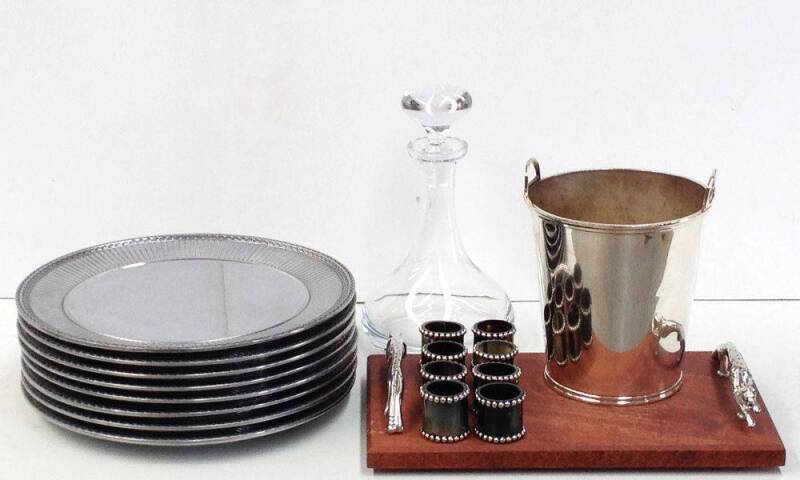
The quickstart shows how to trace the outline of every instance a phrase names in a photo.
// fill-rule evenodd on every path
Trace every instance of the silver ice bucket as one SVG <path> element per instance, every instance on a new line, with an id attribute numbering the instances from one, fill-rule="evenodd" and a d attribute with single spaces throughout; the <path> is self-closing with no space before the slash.
<path id="1" fill-rule="evenodd" d="M 579 171 L 541 178 L 538 163 L 531 158 L 525 168 L 525 197 L 531 208 L 538 256 L 547 359 L 544 375 L 549 385 L 564 395 L 588 402 L 619 405 L 644 403 L 667 398 L 680 388 L 683 377 L 681 366 L 695 280 L 702 221 L 714 197 L 715 172 L 706 186 L 685 178 L 661 173 L 623 169 Z"/>

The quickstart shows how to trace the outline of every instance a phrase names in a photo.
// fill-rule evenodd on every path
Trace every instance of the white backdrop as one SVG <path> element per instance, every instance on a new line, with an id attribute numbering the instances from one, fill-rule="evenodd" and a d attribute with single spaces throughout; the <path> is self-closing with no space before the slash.
<path id="1" fill-rule="evenodd" d="M 25 274 L 50 258 L 92 244 L 138 235 L 199 231 L 256 234 L 300 243 L 335 255 L 355 272 L 361 296 L 401 260 L 416 232 L 416 166 L 405 155 L 405 142 L 421 132 L 399 109 L 403 89 L 446 80 L 467 87 L 474 96 L 474 111 L 452 132 L 470 141 L 471 151 L 460 167 L 458 186 L 459 215 L 466 245 L 477 263 L 504 285 L 514 300 L 536 298 L 530 218 L 521 196 L 523 161 L 532 154 L 540 158 L 544 174 L 591 167 L 631 166 L 669 171 L 705 182 L 714 167 L 719 169 L 717 198 L 706 228 L 697 298 L 800 298 L 797 246 L 800 166 L 800 2 L 358 2 L 288 2 L 0 2 L 0 297 L 10 297 Z"/>

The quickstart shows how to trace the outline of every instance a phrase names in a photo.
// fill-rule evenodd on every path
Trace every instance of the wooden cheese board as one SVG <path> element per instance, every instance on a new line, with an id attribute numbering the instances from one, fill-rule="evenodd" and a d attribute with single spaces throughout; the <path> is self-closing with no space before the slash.
<path id="1" fill-rule="evenodd" d="M 402 408 L 405 430 L 398 434 L 388 434 L 383 410 L 386 402 L 386 364 L 384 355 L 369 356 L 367 372 L 367 467 L 379 470 L 493 470 L 520 469 L 640 469 L 761 468 L 782 466 L 785 462 L 785 448 L 762 398 L 763 413 L 756 415 L 757 427 L 749 428 L 736 415 L 736 405 L 731 395 L 728 381 L 715 375 L 716 365 L 710 352 L 688 352 L 683 361 L 685 379 L 681 390 L 669 399 L 640 406 L 613 407 L 587 404 L 561 396 L 547 386 L 542 375 L 545 356 L 540 353 L 520 353 L 515 363 L 524 371 L 520 384 L 528 392 L 523 411 L 528 434 L 518 442 L 502 445 L 486 443 L 471 434 L 466 440 L 452 444 L 441 444 L 426 440 L 420 435 L 421 413 L 419 355 L 408 355 L 402 362 L 405 385 Z"/>

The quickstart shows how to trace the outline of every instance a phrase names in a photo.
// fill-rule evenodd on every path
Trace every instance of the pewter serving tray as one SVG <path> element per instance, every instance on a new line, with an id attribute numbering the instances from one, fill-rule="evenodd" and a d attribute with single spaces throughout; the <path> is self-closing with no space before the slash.
<path id="1" fill-rule="evenodd" d="M 320 389 L 297 397 L 292 401 L 252 410 L 245 413 L 222 414 L 214 413 L 204 416 L 177 418 L 132 418 L 125 415 L 97 413 L 61 401 L 43 392 L 29 382 L 23 379 L 23 388 L 28 395 L 44 406 L 63 415 L 92 424 L 135 430 L 141 430 L 153 432 L 163 431 L 184 432 L 203 430 L 215 430 L 223 428 L 240 427 L 280 419 L 322 404 L 333 399 L 336 391 L 340 390 L 354 375 L 355 370 L 345 370 L 325 380 Z"/>
<path id="2" fill-rule="evenodd" d="M 96 246 L 61 257 L 36 270 L 20 286 L 16 296 L 19 315 L 31 327 L 64 342 L 120 352 L 197 352 L 242 347 L 280 339 L 308 330 L 338 314 L 351 303 L 355 295 L 352 277 L 345 267 L 330 257 L 310 249 L 288 243 L 254 237 L 205 234 L 193 234 L 137 238 Z"/>
<path id="3" fill-rule="evenodd" d="M 157 405 L 176 404 L 191 405 L 253 399 L 271 399 L 277 396 L 283 396 L 285 392 L 309 387 L 319 383 L 329 376 L 348 368 L 356 368 L 350 364 L 355 357 L 356 345 L 354 339 L 351 346 L 345 351 L 336 354 L 336 358 L 323 367 L 316 370 L 311 373 L 293 374 L 276 381 L 244 387 L 224 388 L 200 391 L 187 390 L 177 391 L 161 391 L 120 389 L 99 384 L 94 380 L 87 377 L 66 377 L 60 369 L 51 366 L 43 367 L 40 361 L 33 361 L 28 353 L 23 353 L 23 370 L 64 389 L 101 399 L 113 400 Z"/>
<path id="4" fill-rule="evenodd" d="M 345 399 L 353 384 L 354 375 L 346 383 L 332 392 L 332 396 L 318 405 L 307 407 L 303 410 L 278 419 L 242 426 L 200 431 L 151 431 L 112 427 L 91 423 L 62 414 L 41 403 L 25 391 L 26 396 L 32 405 L 47 417 L 49 421 L 64 428 L 88 436 L 118 442 L 162 446 L 183 446 L 225 443 L 264 436 L 287 430 L 309 422 L 321 416 Z"/>
<path id="5" fill-rule="evenodd" d="M 140 378 L 122 377 L 109 373 L 91 372 L 60 363 L 25 344 L 22 337 L 21 351 L 25 360 L 64 379 L 69 379 L 94 385 L 117 389 L 144 392 L 198 392 L 278 383 L 283 379 L 301 375 L 312 376 L 321 369 L 329 365 L 345 354 L 355 342 L 356 334 L 352 325 L 338 344 L 318 358 L 277 372 L 259 372 L 241 373 L 232 370 L 227 376 L 204 378 Z"/>
<path id="6" fill-rule="evenodd" d="M 270 358 L 268 362 L 260 361 L 251 361 L 244 363 L 233 363 L 205 366 L 182 366 L 160 367 L 120 365 L 95 360 L 73 355 L 51 347 L 46 343 L 40 341 L 39 337 L 32 335 L 20 324 L 19 338 L 21 347 L 60 365 L 87 372 L 119 378 L 165 380 L 173 380 L 195 382 L 205 380 L 210 382 L 221 377 L 241 376 L 256 376 L 279 378 L 302 369 L 312 368 L 328 359 L 333 351 L 340 350 L 350 337 L 355 335 L 352 314 L 343 326 L 326 335 L 321 341 L 302 349 Z"/>
<path id="7" fill-rule="evenodd" d="M 343 311 L 314 327 L 280 339 L 237 348 L 205 351 L 173 352 L 160 353 L 106 350 L 65 342 L 32 327 L 20 316 L 18 323 L 18 329 L 43 344 L 55 350 L 88 360 L 106 363 L 116 369 L 124 369 L 128 366 L 159 369 L 165 366 L 166 370 L 185 367 L 210 370 L 239 368 L 243 366 L 261 363 L 277 364 L 290 357 L 311 351 L 328 341 L 352 323 L 355 304 L 355 297 Z"/>
<path id="8" fill-rule="evenodd" d="M 187 404 L 139 404 L 134 402 L 116 401 L 100 398 L 62 388 L 25 368 L 22 369 L 23 384 L 36 389 L 40 394 L 64 404 L 80 409 L 88 413 L 95 413 L 124 416 L 130 418 L 142 418 L 181 419 L 232 414 L 245 416 L 254 411 L 279 405 L 289 405 L 309 396 L 325 390 L 344 372 L 350 372 L 356 368 L 353 366 L 311 385 L 287 390 L 278 394 L 246 400 L 235 400 L 195 405 Z"/>

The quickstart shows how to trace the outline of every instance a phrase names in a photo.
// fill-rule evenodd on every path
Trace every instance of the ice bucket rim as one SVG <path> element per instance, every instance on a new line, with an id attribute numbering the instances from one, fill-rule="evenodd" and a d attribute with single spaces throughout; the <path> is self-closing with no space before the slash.
<path id="1" fill-rule="evenodd" d="M 673 229 L 704 215 L 711 207 L 715 193 L 716 169 L 712 173 L 706 185 L 686 177 L 669 173 L 642 169 L 618 168 L 574 170 L 549 176 L 548 179 L 579 173 L 606 172 L 631 172 L 663 175 L 688 181 L 697 185 L 706 191 L 706 197 L 702 208 L 688 215 L 660 222 L 635 224 L 621 224 L 601 223 L 567 218 L 548 211 L 533 203 L 529 195 L 530 187 L 542 180 L 539 164 L 535 158 L 530 158 L 525 165 L 524 197 L 527 204 L 539 217 L 566 225 L 576 229 L 600 232 L 621 234 L 628 233 L 641 233 L 651 231 L 659 231 Z M 534 176 L 530 177 L 531 169 L 533 169 Z"/>

